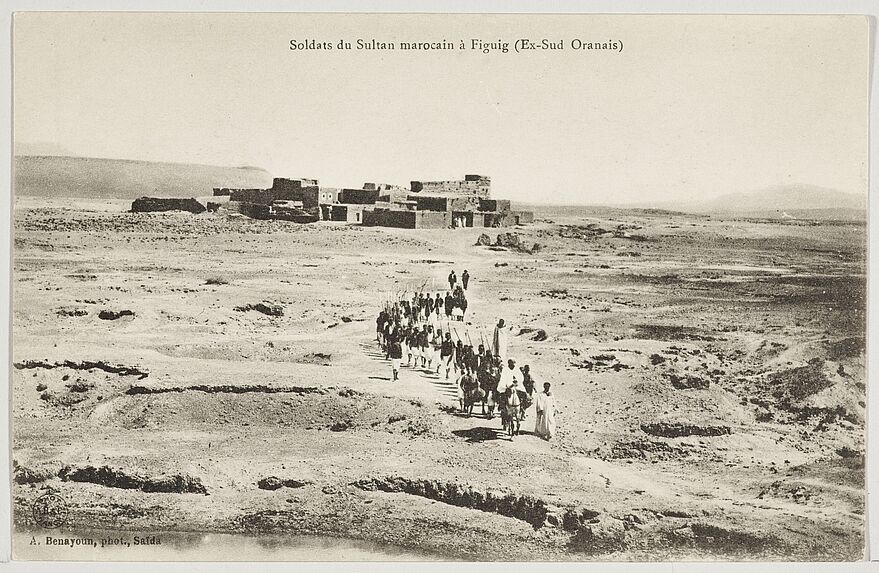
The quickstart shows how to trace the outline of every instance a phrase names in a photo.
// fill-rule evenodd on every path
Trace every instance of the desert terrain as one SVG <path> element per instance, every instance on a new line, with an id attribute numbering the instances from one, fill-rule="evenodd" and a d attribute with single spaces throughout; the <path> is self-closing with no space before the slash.
<path id="1" fill-rule="evenodd" d="M 736 219 L 647 210 L 543 208 L 532 225 L 508 229 L 409 230 L 252 220 L 223 213 L 127 213 L 129 201 L 17 197 L 14 210 L 12 402 L 15 524 L 23 531 L 40 531 L 30 508 L 47 491 L 63 497 L 69 513 L 58 537 L 92 529 L 143 533 L 208 532 L 246 536 L 324 536 L 373 542 L 435 559 L 494 560 L 858 560 L 864 552 L 865 223 Z M 512 326 L 510 354 L 554 388 L 559 433 L 547 442 L 533 435 L 533 412 L 513 441 L 501 432 L 501 421 L 457 413 L 454 386 L 431 372 L 405 367 L 397 383 L 375 341 L 375 318 L 387 293 L 410 290 L 440 291 L 451 268 L 471 274 L 467 322 L 488 332 L 500 317 Z M 15 555 L 78 558 L 76 552 L 17 544 Z M 522 246 L 493 247 L 504 232 L 514 233 Z M 475 245 L 484 232 L 492 245 Z"/>

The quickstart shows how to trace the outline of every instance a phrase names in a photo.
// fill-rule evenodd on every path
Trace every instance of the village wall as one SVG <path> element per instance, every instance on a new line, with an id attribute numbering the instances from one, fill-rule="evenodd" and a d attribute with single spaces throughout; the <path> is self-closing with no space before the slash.
<path id="1" fill-rule="evenodd" d="M 387 210 L 376 209 L 363 211 L 363 226 L 380 226 L 413 229 L 448 228 L 451 224 L 451 212 L 445 211 Z"/>
<path id="2" fill-rule="evenodd" d="M 254 203 L 239 201 L 231 201 L 226 204 L 226 208 L 230 211 L 239 213 L 248 217 L 258 219 L 270 219 L 270 207 L 268 204 L 258 203 Z"/>
<path id="3" fill-rule="evenodd" d="M 131 212 L 159 212 L 177 210 L 186 211 L 197 214 L 205 211 L 206 207 L 193 198 L 166 198 L 142 197 L 133 201 L 131 208 Z"/>
<path id="4" fill-rule="evenodd" d="M 319 184 L 318 179 L 311 179 L 301 178 L 297 179 L 283 178 L 274 178 L 272 188 L 279 191 L 288 191 L 311 186 L 318 186 Z"/>

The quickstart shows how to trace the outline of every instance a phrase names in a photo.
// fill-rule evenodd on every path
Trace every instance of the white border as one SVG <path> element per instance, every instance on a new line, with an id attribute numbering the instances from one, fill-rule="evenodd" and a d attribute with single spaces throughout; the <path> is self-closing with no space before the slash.
<path id="1" fill-rule="evenodd" d="M 0 224 L 0 268 L 11 269 L 12 62 L 11 55 L 12 13 L 16 11 L 108 11 L 231 12 L 355 12 L 488 13 L 609 13 L 632 14 L 654 13 L 713 14 L 860 14 L 871 16 L 871 96 L 877 88 L 877 66 L 875 52 L 876 23 L 879 18 L 879 3 L 868 0 L 703 0 L 560 0 L 543 2 L 523 0 L 448 0 L 444 2 L 427 0 L 325 0 L 177 0 L 5 0 L 0 11 L 0 70 L 7 70 L 0 81 L 0 122 L 6 137 L 0 137 Z M 873 562 L 818 564 L 727 564 L 706 563 L 614 564 L 418 564 L 418 570 L 437 570 L 452 567 L 476 571 L 547 568 L 560 570 L 643 571 L 687 572 L 692 571 L 831 571 L 836 572 L 879 571 L 879 501 L 871 485 L 876 485 L 879 466 L 876 440 L 879 424 L 875 415 L 868 415 L 867 426 L 868 549 Z M 9 401 L 0 403 L 0 425 L 7 442 L 6 455 L 0 455 L 0 545 L 0 562 L 3 568 L 12 571 L 36 571 L 50 568 L 86 572 L 115 570 L 121 567 L 131 571 L 235 571 L 243 569 L 266 571 L 296 570 L 412 570 L 412 564 L 301 564 L 261 563 L 252 565 L 207 563 L 64 563 L 8 562 L 10 554 L 10 477 L 11 463 Z M 868 327 L 867 331 L 868 369 L 867 399 L 869 414 L 879 411 L 879 396 L 874 387 L 872 367 L 879 348 L 876 342 L 877 306 L 869 303 L 879 297 L 879 285 L 868 275 Z M 5 372 L 8 389 L 11 350 L 11 273 L 7 270 L 0 284 L 0 345 L 8 351 L 0 355 L 0 372 Z M 879 235 L 871 231 L 879 216 L 879 201 L 869 201 L 868 268 L 871 276 L 879 261 Z M 870 114 L 870 141 L 877 140 L 876 104 L 871 97 Z M 879 159 L 879 151 L 871 145 L 870 172 Z M 870 179 L 870 197 L 875 193 L 875 183 Z"/>

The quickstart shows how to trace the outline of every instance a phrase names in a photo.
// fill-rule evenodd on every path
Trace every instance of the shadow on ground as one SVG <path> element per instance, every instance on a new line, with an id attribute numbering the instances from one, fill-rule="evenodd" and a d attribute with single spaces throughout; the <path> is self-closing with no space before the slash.
<path id="1" fill-rule="evenodd" d="M 458 437 L 465 438 L 468 443 L 479 443 L 507 437 L 507 434 L 499 429 L 486 427 L 475 427 L 473 428 L 454 430 L 452 433 Z"/>

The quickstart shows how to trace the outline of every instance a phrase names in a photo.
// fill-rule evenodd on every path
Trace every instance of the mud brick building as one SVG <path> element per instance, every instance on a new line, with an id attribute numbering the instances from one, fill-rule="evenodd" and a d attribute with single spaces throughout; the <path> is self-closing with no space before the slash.
<path id="1" fill-rule="evenodd" d="M 334 188 L 320 187 L 317 179 L 300 179 L 274 178 L 271 189 L 236 189 L 214 188 L 214 196 L 228 195 L 230 200 L 228 209 L 256 218 L 279 218 L 283 214 L 285 219 L 304 222 L 317 219 L 375 226 L 384 226 L 415 229 L 461 227 L 503 227 L 533 222 L 533 213 L 512 210 L 510 200 L 491 199 L 491 179 L 482 175 L 466 175 L 462 181 L 412 181 L 409 189 L 397 185 L 367 182 L 360 188 Z"/>
<path id="2" fill-rule="evenodd" d="M 399 191 L 383 192 L 383 194 L 379 196 L 377 203 L 408 203 L 408 197 L 409 193 L 407 189 L 404 191 Z"/>
<path id="3" fill-rule="evenodd" d="M 365 183 L 363 189 L 343 188 L 339 190 L 335 201 L 331 203 L 326 203 L 321 206 L 322 216 L 326 220 L 356 223 L 362 223 L 365 211 L 374 207 L 380 196 L 381 191 L 376 184 Z"/>
<path id="4" fill-rule="evenodd" d="M 230 200 L 234 201 L 265 204 L 270 204 L 276 201 L 301 201 L 306 208 L 317 208 L 320 201 L 320 188 L 316 179 L 297 179 L 275 178 L 272 187 L 268 189 L 230 189 Z"/>
<path id="5" fill-rule="evenodd" d="M 293 198 L 290 194 L 282 195 L 272 189 L 234 189 L 230 195 L 230 201 L 235 202 L 242 202 L 264 204 L 269 204 L 275 200 L 289 200 Z"/>
<path id="6" fill-rule="evenodd" d="M 319 221 L 320 217 L 319 209 L 303 209 L 300 201 L 275 201 L 269 208 L 269 218 L 277 220 L 283 220 L 301 223 L 307 223 Z"/>
<path id="7" fill-rule="evenodd" d="M 510 200 L 491 199 L 487 198 L 481 198 L 479 201 L 479 211 L 486 212 L 507 212 L 511 210 L 511 204 Z"/>
<path id="8" fill-rule="evenodd" d="M 363 184 L 363 189 L 370 190 L 379 190 L 383 194 L 397 192 L 408 193 L 410 189 L 404 186 L 382 183 L 377 184 L 375 183 L 367 182 Z"/>
<path id="9" fill-rule="evenodd" d="M 412 181 L 407 203 L 415 202 L 415 209 L 420 212 L 440 212 L 448 214 L 448 226 L 481 227 L 503 227 L 533 222 L 533 212 L 512 211 L 510 200 L 491 199 L 491 182 L 489 177 L 480 175 L 466 175 L 462 181 Z M 426 228 L 432 225 L 441 224 L 442 220 L 436 217 L 429 217 L 417 220 L 416 227 L 412 227 L 411 218 L 384 216 L 374 221 L 387 221 L 396 226 L 405 226 L 411 228 Z M 399 209 L 402 202 L 388 197 L 388 209 L 392 210 Z"/>
<path id="10" fill-rule="evenodd" d="M 342 190 L 339 197 L 340 205 L 333 206 L 332 219 L 359 222 L 366 226 L 382 226 L 417 229 L 459 227 L 503 227 L 533 222 L 533 213 L 512 210 L 510 200 L 491 199 L 491 182 L 489 177 L 480 175 L 466 175 L 462 181 L 412 181 L 408 193 L 404 193 L 400 188 L 366 183 L 363 190 Z M 370 205 L 361 212 L 348 207 L 355 205 Z M 373 195 L 373 191 L 380 192 L 378 196 Z"/>
<path id="11" fill-rule="evenodd" d="M 338 202 L 340 192 L 337 188 L 320 187 L 318 179 L 301 178 L 297 179 L 285 178 L 274 178 L 272 187 L 267 189 L 243 189 L 213 188 L 214 196 L 229 196 L 228 209 L 256 218 L 274 218 L 304 222 L 321 219 L 322 205 L 330 205 Z M 258 205 L 267 206 L 267 209 L 256 207 Z M 297 212 L 292 209 L 299 209 L 304 212 Z"/>
<path id="12" fill-rule="evenodd" d="M 334 204 L 339 202 L 340 189 L 336 188 L 326 187 L 319 187 L 319 204 L 324 205 Z"/>
<path id="13" fill-rule="evenodd" d="M 473 226 L 491 228 L 521 225 L 533 223 L 533 212 L 527 211 L 507 211 L 503 212 L 485 212 L 476 214 L 477 219 Z"/>
<path id="14" fill-rule="evenodd" d="M 281 178 L 274 178 L 272 188 L 281 191 L 288 191 L 306 187 L 319 186 L 319 181 L 316 179 L 311 179 L 301 178 L 297 179 Z"/>
<path id="15" fill-rule="evenodd" d="M 362 223 L 364 214 L 371 206 L 366 204 L 350 204 L 338 203 L 340 204 L 326 205 L 321 207 L 324 212 L 323 218 L 326 220 L 355 223 Z"/>
<path id="16" fill-rule="evenodd" d="M 376 208 L 364 211 L 362 225 L 367 226 L 377 226 L 413 229 L 423 229 L 430 228 L 435 229 L 451 227 L 451 211 L 427 211 L 386 209 Z"/>
<path id="17" fill-rule="evenodd" d="M 339 203 L 346 204 L 356 204 L 360 205 L 375 204 L 379 197 L 381 192 L 377 189 L 358 189 L 342 188 L 339 194 Z"/>
<path id="18" fill-rule="evenodd" d="M 491 186 L 490 178 L 482 175 L 472 175 L 465 175 L 464 180 L 452 181 L 411 181 L 410 191 L 413 193 L 420 193 L 436 195 L 470 195 L 480 198 L 490 198 Z"/>
<path id="19" fill-rule="evenodd" d="M 467 195 L 446 195 L 444 196 L 434 195 L 409 194 L 408 199 L 415 202 L 418 210 L 441 211 L 470 212 L 479 210 L 479 199 L 473 196 Z"/>
<path id="20" fill-rule="evenodd" d="M 387 203 L 394 203 L 407 201 L 410 193 L 409 188 L 395 185 L 380 184 L 376 186 L 380 193 L 378 200 L 378 202 Z M 370 185 L 375 185 L 370 183 L 365 183 L 363 188 L 368 189 Z"/>

